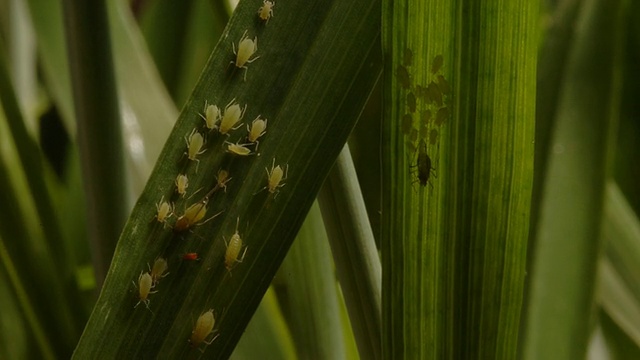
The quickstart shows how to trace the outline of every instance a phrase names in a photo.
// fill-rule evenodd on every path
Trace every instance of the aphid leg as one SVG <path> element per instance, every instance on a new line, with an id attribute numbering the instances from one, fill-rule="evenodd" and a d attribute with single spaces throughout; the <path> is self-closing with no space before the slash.
<path id="1" fill-rule="evenodd" d="M 219 333 L 215 335 L 211 340 L 207 341 L 203 341 L 206 345 L 210 345 L 218 338 L 220 334 Z M 218 331 L 216 330 L 215 329 L 212 333 L 212 334 Z M 201 351 L 204 352 L 204 351 L 205 350 Z"/>
<path id="2" fill-rule="evenodd" d="M 249 246 L 245 246 L 244 252 L 243 253 L 241 257 L 237 259 L 236 258 L 236 262 L 242 263 L 246 254 L 248 247 Z"/>
<path id="3" fill-rule="evenodd" d="M 200 191 L 203 189 L 202 187 L 200 188 L 193 193 L 188 197 L 186 198 L 189 199 L 190 199 Z"/>
<path id="4" fill-rule="evenodd" d="M 200 160 L 198 159 L 193 160 L 196 162 L 196 168 L 195 173 L 197 174 L 198 172 Z"/>

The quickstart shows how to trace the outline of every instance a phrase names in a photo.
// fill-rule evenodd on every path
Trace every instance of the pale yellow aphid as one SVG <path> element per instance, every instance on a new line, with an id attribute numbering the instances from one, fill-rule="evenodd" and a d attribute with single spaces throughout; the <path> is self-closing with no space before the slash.
<path id="1" fill-rule="evenodd" d="M 244 251 L 239 259 L 240 253 L 243 247 L 243 243 L 241 238 L 238 232 L 239 218 L 238 216 L 237 221 L 236 229 L 234 234 L 231 238 L 227 244 L 225 239 L 225 244 L 227 248 L 225 255 L 225 266 L 228 271 L 230 271 L 235 263 L 243 261 L 248 247 L 244 247 Z"/>
<path id="2" fill-rule="evenodd" d="M 237 102 L 236 104 L 234 98 L 226 107 L 220 123 L 219 130 L 220 134 L 228 134 L 229 131 L 238 129 L 242 124 L 238 124 L 241 120 L 244 115 L 246 108 L 246 104 L 243 109 Z"/>
<path id="3" fill-rule="evenodd" d="M 221 117 L 221 112 L 219 108 L 215 105 L 209 105 L 205 102 L 204 115 L 200 114 L 206 124 L 206 126 L 209 130 L 213 130 L 217 128 L 217 124 Z"/>
<path id="4" fill-rule="evenodd" d="M 246 82 L 246 75 L 249 68 L 245 64 L 251 63 L 255 60 L 259 58 L 259 56 L 257 56 L 252 59 L 251 58 L 257 50 L 257 35 L 253 40 L 249 39 L 246 35 L 248 31 L 245 31 L 238 44 L 238 49 L 236 52 L 235 45 L 232 42 L 233 51 L 236 56 L 236 61 L 231 61 L 231 63 L 234 63 L 237 68 L 245 69 L 244 79 Z"/>
<path id="5" fill-rule="evenodd" d="M 275 167 L 275 157 L 273 160 L 271 171 L 265 168 L 267 175 L 267 185 L 265 188 L 272 194 L 277 194 L 279 188 L 283 187 L 285 184 L 281 182 L 287 178 L 288 170 L 288 164 L 286 167 L 286 171 L 283 171 L 283 168 L 279 165 Z"/>
<path id="6" fill-rule="evenodd" d="M 223 188 L 226 193 L 226 185 L 232 178 L 229 177 L 229 172 L 223 169 L 218 170 L 217 179 L 217 183 L 215 189 L 215 190 Z"/>
<path id="7" fill-rule="evenodd" d="M 179 174 L 175 180 L 176 190 L 180 196 L 184 197 L 186 195 L 186 191 L 188 186 L 188 178 L 187 176 L 183 174 Z"/>
<path id="8" fill-rule="evenodd" d="M 156 293 L 156 291 L 150 291 L 154 286 L 153 281 L 151 276 L 148 272 L 144 273 L 140 273 L 137 286 L 139 294 L 139 300 L 134 307 L 135 309 L 140 303 L 144 303 L 148 310 L 150 301 L 147 297 L 151 294 Z M 134 286 L 136 285 L 134 281 Z"/>
<path id="9" fill-rule="evenodd" d="M 261 119 L 259 115 L 252 123 L 250 127 L 247 123 L 248 136 L 247 136 L 249 143 L 256 143 L 256 152 L 258 147 L 259 143 L 258 139 L 266 133 L 267 119 Z"/>
<path id="10" fill-rule="evenodd" d="M 174 226 L 174 231 L 179 232 L 186 230 L 196 224 L 203 219 L 206 214 L 207 208 L 208 198 L 206 198 L 201 201 L 194 204 L 188 207 L 183 215 L 178 218 Z"/>
<path id="11" fill-rule="evenodd" d="M 209 310 L 200 315 L 196 322 L 195 326 L 191 334 L 189 341 L 191 346 L 198 347 L 204 342 L 206 345 L 210 345 L 218 336 L 219 334 L 215 336 L 209 341 L 205 340 L 215 331 L 213 329 L 215 325 L 215 320 L 213 312 L 213 309 L 209 309 Z"/>
<path id="12" fill-rule="evenodd" d="M 174 232 L 181 232 L 186 230 L 196 225 L 200 225 L 205 223 L 211 220 L 220 214 L 221 212 L 202 222 L 201 221 L 206 214 L 207 210 L 207 204 L 210 198 L 206 197 L 204 199 L 198 202 L 193 204 L 187 208 L 184 214 L 178 218 L 174 225 Z"/>
<path id="13" fill-rule="evenodd" d="M 184 153 L 187 154 L 189 159 L 196 162 L 199 166 L 199 159 L 197 159 L 197 156 L 205 152 L 207 150 L 202 148 L 204 144 L 204 139 L 202 135 L 195 129 L 193 129 L 189 136 L 185 136 L 185 141 L 187 144 L 188 152 Z M 197 173 L 197 166 L 196 171 Z"/>
<path id="14" fill-rule="evenodd" d="M 253 154 L 250 149 L 245 146 L 250 144 L 244 144 L 225 142 L 228 146 L 227 147 L 227 152 L 240 156 L 246 156 L 251 155 Z"/>
<path id="15" fill-rule="evenodd" d="M 165 224 L 168 219 L 169 218 L 173 215 L 174 207 L 170 202 L 164 201 L 164 197 L 162 197 L 160 201 L 161 202 L 156 203 L 157 215 L 156 213 L 155 217 L 158 221 L 159 222 Z"/>
<path id="16" fill-rule="evenodd" d="M 261 20 L 265 21 L 268 23 L 269 19 L 273 16 L 273 8 L 275 5 L 275 1 L 271 1 L 265 0 L 263 2 L 263 6 L 259 8 L 258 13 L 259 16 Z"/>
<path id="17" fill-rule="evenodd" d="M 169 273 L 165 273 L 168 269 L 168 265 L 167 261 L 163 258 L 157 258 L 154 262 L 154 266 L 150 269 L 150 273 L 152 280 L 153 286 L 154 286 L 158 283 L 161 278 L 165 277 Z"/>

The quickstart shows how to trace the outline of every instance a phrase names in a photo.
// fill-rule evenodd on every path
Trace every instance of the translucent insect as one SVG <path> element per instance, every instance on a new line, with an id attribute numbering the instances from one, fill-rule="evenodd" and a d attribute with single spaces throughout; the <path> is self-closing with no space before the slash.
<path id="1" fill-rule="evenodd" d="M 450 87 L 448 81 L 442 75 L 438 75 L 437 81 L 439 89 L 440 89 L 443 94 L 448 94 L 450 91 Z"/>
<path id="2" fill-rule="evenodd" d="M 272 194 L 277 194 L 279 188 L 283 187 L 285 184 L 281 182 L 287 178 L 288 170 L 288 164 L 285 172 L 280 165 L 275 166 L 275 159 L 274 157 L 272 164 L 271 172 L 265 168 L 267 175 L 268 179 L 266 189 Z"/>
<path id="3" fill-rule="evenodd" d="M 423 139 L 427 137 L 429 132 L 428 124 L 423 122 L 423 123 L 420 124 L 420 128 L 419 133 L 420 138 L 424 138 Z"/>
<path id="4" fill-rule="evenodd" d="M 237 102 L 236 104 L 234 98 L 226 107 L 220 123 L 219 130 L 220 134 L 228 134 L 229 131 L 238 129 L 242 124 L 238 124 L 241 120 L 244 115 L 246 108 L 246 104 L 243 109 Z"/>
<path id="5" fill-rule="evenodd" d="M 438 131 L 434 129 L 432 129 L 429 134 L 429 141 L 432 145 L 436 143 L 438 138 Z"/>
<path id="6" fill-rule="evenodd" d="M 166 221 L 173 215 L 174 207 L 170 202 L 164 201 L 164 197 L 162 197 L 160 201 L 161 202 L 156 203 L 156 206 L 157 212 L 154 218 L 160 223 L 166 224 Z"/>
<path id="7" fill-rule="evenodd" d="M 179 174 L 176 178 L 175 182 L 176 188 L 176 190 L 183 198 L 186 194 L 186 190 L 188 186 L 188 178 L 187 176 L 183 174 Z"/>
<path id="8" fill-rule="evenodd" d="M 253 120 L 253 121 L 250 127 L 247 123 L 248 138 L 249 143 L 256 143 L 256 152 L 258 147 L 259 143 L 258 139 L 266 133 L 267 119 L 261 119 L 259 115 L 257 118 Z"/>
<path id="9" fill-rule="evenodd" d="M 432 114 L 431 110 L 427 109 L 422 111 L 421 112 L 421 122 L 424 124 L 428 124 L 430 121 Z"/>
<path id="10" fill-rule="evenodd" d="M 443 56 L 441 55 L 436 55 L 433 60 L 431 70 L 432 74 L 434 74 L 438 72 L 442 67 L 443 63 Z"/>
<path id="11" fill-rule="evenodd" d="M 409 134 L 409 138 L 411 142 L 415 142 L 418 138 L 418 130 L 412 127 Z"/>
<path id="12" fill-rule="evenodd" d="M 263 6 L 259 8 L 258 13 L 260 19 L 268 23 L 269 19 L 273 16 L 273 8 L 275 5 L 275 1 L 271 1 L 265 0 L 263 2 Z"/>
<path id="13" fill-rule="evenodd" d="M 439 126 L 444 123 L 449 116 L 450 112 L 448 108 L 446 107 L 441 107 L 436 114 L 435 124 Z"/>
<path id="14" fill-rule="evenodd" d="M 168 265 L 167 261 L 163 258 L 160 257 L 155 260 L 153 266 L 150 270 L 150 275 L 152 279 L 153 286 L 154 286 L 158 283 L 160 279 L 169 274 L 165 272 L 168 270 Z"/>
<path id="15" fill-rule="evenodd" d="M 213 312 L 213 309 L 209 309 L 209 310 L 200 315 L 196 322 L 195 326 L 191 334 L 189 341 L 192 347 L 199 347 L 203 343 L 209 345 L 217 338 L 219 334 L 215 336 L 210 340 L 207 341 L 207 338 L 214 332 L 215 320 Z M 200 351 L 204 352 L 203 350 Z"/>
<path id="16" fill-rule="evenodd" d="M 209 130 L 213 130 L 217 128 L 217 124 L 221 117 L 221 113 L 219 108 L 215 105 L 209 105 L 205 103 L 204 115 L 200 114 L 206 124 L 206 126 Z"/>
<path id="17" fill-rule="evenodd" d="M 140 303 L 144 303 L 146 307 L 150 310 L 149 305 L 150 299 L 147 297 L 151 294 L 156 293 L 156 291 L 150 291 L 154 286 L 153 281 L 151 276 L 148 272 L 144 273 L 141 272 L 139 276 L 137 286 L 139 294 L 139 300 L 134 307 L 135 309 Z M 135 287 L 137 285 L 133 282 Z"/>
<path id="18" fill-rule="evenodd" d="M 404 114 L 402 118 L 401 129 L 402 127 L 402 132 L 406 135 L 408 135 L 413 125 L 413 119 L 411 114 Z"/>
<path id="19" fill-rule="evenodd" d="M 181 232 L 186 230 L 196 225 L 200 225 L 205 223 L 218 216 L 221 212 L 202 222 L 201 221 L 206 214 L 207 208 L 207 204 L 210 198 L 206 197 L 199 202 L 195 203 L 188 207 L 183 215 L 179 217 L 174 225 L 174 232 Z"/>
<path id="20" fill-rule="evenodd" d="M 245 70 L 244 79 L 246 82 L 246 76 L 248 69 L 247 64 L 252 62 L 259 58 L 259 56 L 257 56 L 252 59 L 251 58 L 257 50 L 257 35 L 253 40 L 249 39 L 246 35 L 248 31 L 245 31 L 238 44 L 238 48 L 237 52 L 233 43 L 233 51 L 236 56 L 236 60 L 230 62 L 235 64 L 236 67 Z"/>
<path id="21" fill-rule="evenodd" d="M 227 244 L 225 239 L 225 244 L 227 248 L 225 255 L 225 265 L 226 269 L 230 272 L 233 266 L 237 262 L 243 262 L 248 247 L 245 246 L 241 257 L 239 258 L 240 253 L 243 247 L 243 243 L 238 231 L 239 219 L 238 216 L 237 221 L 236 229 L 234 234 L 231 238 Z"/>
<path id="22" fill-rule="evenodd" d="M 244 144 L 225 142 L 227 145 L 227 152 L 240 156 L 248 156 L 253 154 L 250 149 L 246 146 L 250 144 Z"/>
<path id="23" fill-rule="evenodd" d="M 200 259 L 197 252 L 192 252 L 190 253 L 185 253 L 182 257 L 183 260 L 188 261 L 197 261 Z"/>
<path id="24" fill-rule="evenodd" d="M 432 81 L 427 87 L 427 95 L 426 93 L 427 100 L 438 105 L 438 106 L 442 106 L 443 96 L 441 91 L 436 83 Z"/>
<path id="25" fill-rule="evenodd" d="M 416 110 L 416 99 L 415 95 L 411 92 L 410 91 L 407 95 L 406 102 L 407 100 L 407 105 L 409 108 L 410 112 L 414 113 Z"/>
<path id="26" fill-rule="evenodd" d="M 217 183 L 213 191 L 220 189 L 224 189 L 225 193 L 226 191 L 226 185 L 232 178 L 229 177 L 229 173 L 225 170 L 221 168 L 218 172 L 217 177 L 216 176 Z"/>
<path id="27" fill-rule="evenodd" d="M 199 159 L 197 159 L 197 156 L 205 152 L 206 149 L 202 150 L 204 143 L 204 139 L 202 135 L 194 129 L 189 136 L 185 136 L 185 141 L 187 144 L 188 151 L 184 153 L 187 154 L 189 159 L 196 162 L 199 166 Z M 196 171 L 197 173 L 197 166 Z"/>
<path id="28" fill-rule="evenodd" d="M 413 62 L 413 53 L 411 49 L 407 48 L 405 48 L 403 54 L 403 64 L 406 66 L 411 66 Z"/>
<path id="29" fill-rule="evenodd" d="M 401 65 L 397 65 L 399 66 L 396 69 L 396 75 L 398 78 L 398 80 L 403 88 L 408 89 L 411 87 L 411 82 L 409 73 L 405 67 Z"/>

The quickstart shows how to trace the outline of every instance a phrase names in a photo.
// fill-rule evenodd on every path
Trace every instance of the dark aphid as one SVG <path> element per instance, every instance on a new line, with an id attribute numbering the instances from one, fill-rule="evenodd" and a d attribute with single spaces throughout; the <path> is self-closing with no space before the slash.
<path id="1" fill-rule="evenodd" d="M 421 112 L 421 122 L 424 124 L 428 124 L 430 120 L 432 115 L 431 110 L 427 109 L 422 111 Z"/>
<path id="2" fill-rule="evenodd" d="M 447 107 L 443 107 L 439 109 L 436 115 L 435 123 L 438 127 L 439 126 L 444 123 L 449 116 L 450 112 L 448 108 Z"/>
<path id="3" fill-rule="evenodd" d="M 443 56 L 441 55 L 436 55 L 432 63 L 431 71 L 433 75 L 434 74 L 436 73 L 442 68 L 443 62 Z"/>
<path id="4" fill-rule="evenodd" d="M 403 88 L 408 89 L 412 86 L 411 85 L 410 77 L 409 73 L 405 67 L 399 64 L 396 70 L 396 75 L 398 78 L 398 80 Z"/>
<path id="5" fill-rule="evenodd" d="M 413 125 L 413 120 L 411 114 L 404 114 L 402 118 L 402 123 L 401 125 L 402 131 L 405 135 L 409 135 Z"/>
<path id="6" fill-rule="evenodd" d="M 436 143 L 438 138 L 438 131 L 434 129 L 432 129 L 429 134 L 429 141 L 432 145 Z"/>
<path id="7" fill-rule="evenodd" d="M 416 164 L 413 167 L 417 168 L 417 173 L 418 181 L 421 186 L 426 186 L 428 182 L 432 168 L 431 165 L 431 160 L 427 153 L 427 149 L 425 141 L 421 139 L 420 145 L 418 149 L 418 155 Z"/>
<path id="8" fill-rule="evenodd" d="M 438 105 L 438 106 L 442 106 L 443 102 L 443 96 L 441 91 L 436 83 L 432 81 L 427 87 L 427 102 L 434 103 Z"/>
<path id="9" fill-rule="evenodd" d="M 411 113 L 414 113 L 416 110 L 416 99 L 415 95 L 411 92 L 410 91 L 407 95 L 406 102 L 407 100 L 407 106 L 408 106 Z"/>
<path id="10" fill-rule="evenodd" d="M 405 48 L 403 55 L 403 64 L 406 66 L 411 66 L 413 62 L 413 53 L 411 49 L 407 48 Z"/>
<path id="11" fill-rule="evenodd" d="M 437 81 L 439 88 L 443 94 L 447 95 L 450 91 L 450 87 L 447 80 L 442 75 L 438 75 Z"/>
<path id="12" fill-rule="evenodd" d="M 416 128 L 411 128 L 409 136 L 410 141 L 412 142 L 416 142 L 418 138 L 418 130 L 414 129 Z"/>

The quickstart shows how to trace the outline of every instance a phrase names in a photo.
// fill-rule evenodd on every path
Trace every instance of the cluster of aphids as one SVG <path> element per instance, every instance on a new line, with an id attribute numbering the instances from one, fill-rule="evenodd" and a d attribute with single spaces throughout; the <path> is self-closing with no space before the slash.
<path id="1" fill-rule="evenodd" d="M 174 233 L 181 233 L 203 224 L 218 216 L 221 212 L 205 219 L 210 198 L 220 189 L 226 192 L 228 182 L 232 179 L 230 173 L 224 169 L 220 169 L 217 174 L 215 186 L 198 200 L 187 206 L 182 215 L 175 214 L 175 205 L 162 197 L 156 205 L 156 212 L 154 219 L 164 227 L 171 227 Z M 204 113 L 200 115 L 205 124 L 205 132 L 217 132 L 222 135 L 229 136 L 231 132 L 240 128 L 246 109 L 233 99 L 222 109 L 216 105 L 205 103 Z M 153 265 L 148 272 L 141 272 L 137 279 L 138 301 L 134 307 L 142 303 L 149 309 L 150 295 L 157 292 L 156 287 L 160 280 L 168 274 L 168 262 L 162 257 L 156 259 Z M 267 120 L 258 115 L 247 127 L 246 142 L 239 141 L 235 143 L 225 141 L 226 152 L 237 156 L 244 157 L 255 154 L 259 145 L 259 139 L 266 134 Z M 202 344 L 210 345 L 216 337 L 214 328 L 215 320 L 213 309 L 209 309 L 199 316 L 188 340 L 192 347 L 198 347 Z M 246 80 L 247 65 L 257 59 L 257 37 L 249 40 L 246 30 L 236 46 L 232 43 L 232 49 L 236 59 L 232 62 L 237 69 L 245 69 L 244 78 Z M 248 247 L 244 244 L 237 227 L 241 219 L 237 218 L 235 233 L 227 240 L 223 238 L 226 248 L 223 264 L 230 274 L 233 267 L 244 260 Z M 196 174 L 199 164 L 198 156 L 205 152 L 205 136 L 195 127 L 185 138 L 187 149 L 185 154 L 190 161 L 196 163 Z M 257 191 L 266 190 L 275 197 L 281 187 L 285 185 L 282 181 L 286 179 L 288 166 L 275 165 L 275 157 L 270 170 L 266 168 L 266 186 Z M 175 180 L 175 192 L 184 199 L 189 186 L 189 177 L 185 174 L 178 174 Z M 274 1 L 264 0 L 258 11 L 258 17 L 266 24 L 273 15 Z M 182 261 L 199 260 L 198 253 L 193 252 L 182 255 Z M 198 191 L 185 198 L 190 199 Z M 171 217 L 177 218 L 172 222 Z"/>
<path id="2" fill-rule="evenodd" d="M 436 145 L 439 134 L 437 128 L 442 126 L 450 116 L 449 103 L 449 97 L 451 90 L 448 82 L 442 73 L 444 61 L 442 54 L 435 56 L 431 64 L 430 77 L 428 85 L 414 84 L 410 69 L 413 64 L 413 52 L 409 49 L 404 49 L 402 64 L 398 65 L 395 72 L 400 86 L 407 91 L 405 97 L 406 111 L 402 117 L 401 126 L 403 134 L 407 136 L 407 144 L 412 153 L 418 152 L 416 163 L 412 167 L 417 169 L 418 181 L 422 187 L 427 185 L 431 169 L 431 160 L 427 152 L 426 142 L 432 145 Z"/>

